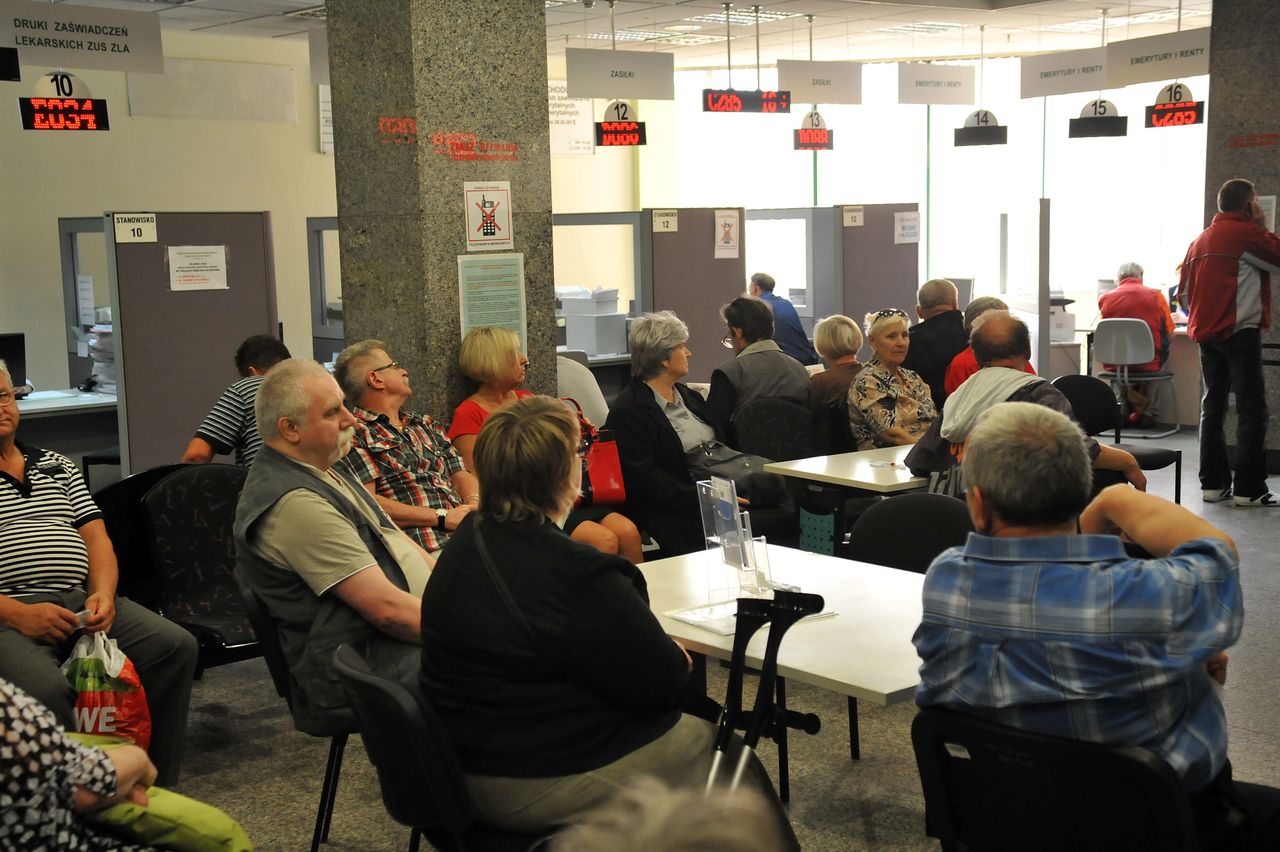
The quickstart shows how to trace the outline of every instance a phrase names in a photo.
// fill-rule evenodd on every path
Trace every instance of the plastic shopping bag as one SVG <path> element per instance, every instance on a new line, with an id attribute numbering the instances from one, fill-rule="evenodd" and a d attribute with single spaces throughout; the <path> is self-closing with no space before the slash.
<path id="1" fill-rule="evenodd" d="M 77 692 L 74 712 L 77 730 L 81 732 L 126 737 L 145 750 L 149 746 L 151 722 L 146 696 L 133 664 L 119 648 L 115 640 L 108 638 L 102 631 L 81 636 L 73 648 L 70 656 L 62 667 L 62 671 Z"/>

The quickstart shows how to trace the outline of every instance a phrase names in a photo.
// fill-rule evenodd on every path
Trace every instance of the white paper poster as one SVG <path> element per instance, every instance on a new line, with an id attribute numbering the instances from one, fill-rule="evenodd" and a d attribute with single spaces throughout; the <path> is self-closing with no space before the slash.
<path id="1" fill-rule="evenodd" d="M 527 350 L 523 263 L 523 253 L 505 254 L 459 255 L 457 259 L 459 278 L 459 298 L 461 329 L 463 337 L 472 328 L 491 325 L 509 329 L 519 334 L 522 352 Z"/>
<path id="2" fill-rule="evenodd" d="M 468 251 L 509 250 L 514 248 L 510 183 L 506 181 L 464 182 L 464 195 L 466 230 L 466 246 Z"/>
<path id="3" fill-rule="evenodd" d="M 842 213 L 843 227 L 861 227 L 864 223 L 864 211 L 862 206 L 843 206 Z"/>
<path id="4" fill-rule="evenodd" d="M 1020 62 L 1021 86 L 1020 97 L 1027 98 L 1100 90 L 1108 88 L 1107 61 L 1107 48 L 1098 47 L 1080 50 L 1025 57 Z"/>
<path id="5" fill-rule="evenodd" d="M 1262 208 L 1266 216 L 1266 223 L 1265 227 L 1270 231 L 1275 232 L 1276 228 L 1276 214 L 1277 196 L 1272 195 L 1268 196 L 1257 196 L 1256 200 Z"/>
<path id="6" fill-rule="evenodd" d="M 862 104 L 862 67 L 861 63 L 838 61 L 811 61 L 779 59 L 777 63 L 778 71 L 778 89 L 791 92 L 791 103 L 834 104 Z"/>
<path id="7" fill-rule="evenodd" d="M 1181 32 L 1115 42 L 1107 46 L 1108 88 L 1118 88 L 1128 85 L 1177 79 L 1209 73 L 1210 29 L 1205 27 Z"/>
<path id="8" fill-rule="evenodd" d="M 226 247 L 222 245 L 215 246 L 169 246 L 167 252 L 169 269 L 170 289 L 174 291 L 213 290 L 228 289 L 226 259 Z"/>
<path id="9" fill-rule="evenodd" d="M 92 275 L 76 275 L 78 320 L 81 325 L 93 325 L 95 321 L 95 310 L 94 281 Z"/>
<path id="10" fill-rule="evenodd" d="M 898 63 L 899 90 L 898 103 L 903 104 L 923 104 L 968 105 L 975 103 L 975 79 L 976 69 L 972 66 L 953 66 L 928 63 Z"/>
<path id="11" fill-rule="evenodd" d="M 568 98 L 566 81 L 550 80 L 548 84 L 550 147 L 552 155 L 592 155 L 594 151 L 593 103 L 591 98 Z"/>
<path id="12" fill-rule="evenodd" d="M 652 229 L 654 234 L 665 233 L 674 233 L 678 231 L 678 210 L 674 209 L 652 210 Z"/>
<path id="13" fill-rule="evenodd" d="M 737 209 L 730 210 L 717 210 L 715 214 L 714 257 L 718 259 L 735 259 L 739 257 L 740 245 L 740 215 Z"/>
<path id="14" fill-rule="evenodd" d="M 911 244 L 918 243 L 920 238 L 920 215 L 918 211 L 911 212 L 899 212 L 894 214 L 894 244 Z"/>

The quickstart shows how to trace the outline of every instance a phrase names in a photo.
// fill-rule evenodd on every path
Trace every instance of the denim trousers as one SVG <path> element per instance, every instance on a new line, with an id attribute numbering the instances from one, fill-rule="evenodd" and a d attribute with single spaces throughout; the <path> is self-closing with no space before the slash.
<path id="1" fill-rule="evenodd" d="M 1218 490 L 1233 485 L 1235 495 L 1252 498 L 1266 493 L 1265 441 L 1267 414 L 1261 358 L 1260 332 L 1258 328 L 1248 328 L 1237 332 L 1227 340 L 1199 343 L 1203 391 L 1199 432 L 1200 460 L 1199 476 L 1202 488 Z M 1224 422 L 1229 392 L 1234 392 L 1237 418 L 1235 471 L 1233 479 L 1228 457 L 1224 429 Z"/>

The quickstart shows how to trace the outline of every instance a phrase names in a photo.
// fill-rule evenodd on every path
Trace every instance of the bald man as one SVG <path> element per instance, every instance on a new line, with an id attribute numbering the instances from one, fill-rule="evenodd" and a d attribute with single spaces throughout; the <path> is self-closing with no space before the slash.
<path id="1" fill-rule="evenodd" d="M 969 342 L 964 327 L 963 316 L 958 307 L 958 292 L 954 283 L 947 279 L 939 278 L 927 281 L 918 291 L 916 313 L 921 321 L 910 329 L 910 345 L 903 367 L 916 372 L 929 387 L 936 409 L 941 411 L 947 395 L 944 385 L 945 374 L 953 358 L 967 347 Z"/>

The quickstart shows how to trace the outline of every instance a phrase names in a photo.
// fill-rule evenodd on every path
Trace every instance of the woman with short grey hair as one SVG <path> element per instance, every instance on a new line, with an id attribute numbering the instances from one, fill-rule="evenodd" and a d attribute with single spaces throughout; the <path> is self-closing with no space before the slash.
<path id="1" fill-rule="evenodd" d="M 660 545 L 662 557 L 702 550 L 705 546 L 696 489 L 688 470 L 685 453 L 707 441 L 723 439 L 711 422 L 704 399 L 680 381 L 689 371 L 688 327 L 671 311 L 643 315 L 633 322 L 629 337 L 632 359 L 632 379 L 611 405 L 606 425 L 616 437 L 627 494 L 625 514 Z"/>

